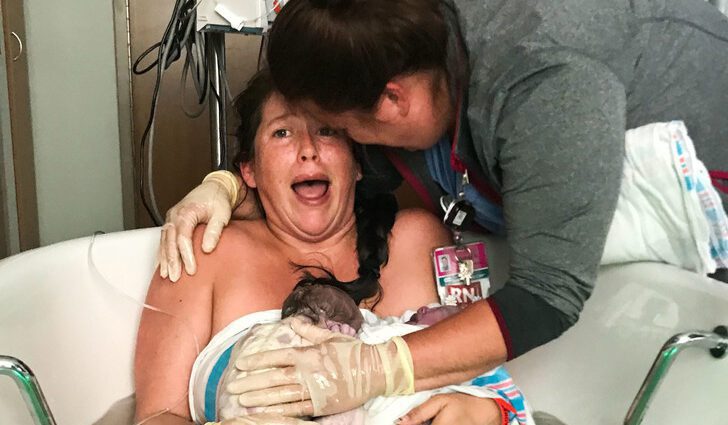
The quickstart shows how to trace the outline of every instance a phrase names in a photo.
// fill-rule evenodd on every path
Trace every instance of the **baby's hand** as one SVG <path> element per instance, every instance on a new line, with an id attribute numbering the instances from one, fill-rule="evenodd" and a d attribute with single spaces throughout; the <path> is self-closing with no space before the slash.
<path id="1" fill-rule="evenodd" d="M 325 319 L 325 325 L 327 329 L 333 332 L 337 332 L 348 336 L 353 337 L 356 335 L 357 331 L 346 323 L 342 323 Z"/>

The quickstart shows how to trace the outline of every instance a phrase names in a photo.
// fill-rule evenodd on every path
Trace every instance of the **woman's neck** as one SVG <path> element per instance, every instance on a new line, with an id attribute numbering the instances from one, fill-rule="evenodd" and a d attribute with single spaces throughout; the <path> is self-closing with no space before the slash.
<path id="1" fill-rule="evenodd" d="M 356 266 L 356 239 L 356 221 L 353 213 L 339 228 L 320 237 L 305 241 L 273 222 L 266 220 L 266 227 L 275 241 L 281 246 L 281 250 L 294 264 L 323 266 L 333 273 L 337 273 L 338 263 Z M 346 270 L 340 270 L 340 272 L 348 274 Z"/>

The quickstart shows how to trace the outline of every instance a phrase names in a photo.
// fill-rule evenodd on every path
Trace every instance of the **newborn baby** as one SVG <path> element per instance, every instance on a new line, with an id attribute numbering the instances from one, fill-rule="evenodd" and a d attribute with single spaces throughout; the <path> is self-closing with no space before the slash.
<path id="1" fill-rule="evenodd" d="M 283 303 L 281 322 L 256 324 L 247 335 L 239 340 L 232 349 L 231 358 L 237 358 L 242 354 L 246 355 L 281 348 L 313 345 L 294 332 L 290 325 L 292 317 L 301 317 L 324 328 L 354 337 L 360 329 L 364 320 L 361 312 L 351 297 L 342 290 L 330 285 L 316 284 L 304 281 L 303 284 L 299 284 Z M 218 402 L 220 420 L 241 416 L 252 413 L 250 409 L 243 408 L 239 402 L 239 395 L 231 394 L 227 391 L 227 385 L 246 372 L 240 372 L 231 363 L 223 373 L 221 389 Z M 326 417 L 317 418 L 316 422 L 329 425 L 364 424 L 364 413 L 361 407 L 352 411 Z"/>
<path id="2" fill-rule="evenodd" d="M 229 358 L 235 359 L 245 355 L 282 348 L 313 345 L 294 332 L 290 324 L 294 318 L 307 320 L 321 327 L 350 336 L 357 336 L 367 343 L 383 342 L 395 335 L 402 335 L 436 323 L 460 311 L 461 306 L 431 306 L 421 307 L 410 317 L 382 319 L 371 313 L 361 311 L 351 297 L 343 290 L 331 285 L 304 281 L 293 290 L 284 302 L 281 314 L 282 320 L 259 322 L 249 327 L 247 333 L 230 343 Z M 520 391 L 513 384 L 506 371 L 501 366 L 465 384 L 398 397 L 377 397 L 361 407 L 348 412 L 313 419 L 319 424 L 334 425 L 363 425 L 369 423 L 391 423 L 436 393 L 457 391 L 482 397 L 502 399 L 512 407 L 512 412 L 509 416 L 508 423 L 533 424 Z M 258 409 L 246 409 L 240 405 L 239 396 L 228 391 L 228 385 L 245 373 L 236 369 L 233 362 L 225 361 L 220 384 L 212 387 L 212 395 L 217 387 L 217 405 L 212 407 L 211 413 L 216 410 L 218 421 L 254 414 Z"/>

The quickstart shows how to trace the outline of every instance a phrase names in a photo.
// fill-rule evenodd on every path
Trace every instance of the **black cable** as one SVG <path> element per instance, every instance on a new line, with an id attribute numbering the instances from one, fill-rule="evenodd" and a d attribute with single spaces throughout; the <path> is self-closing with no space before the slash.
<path id="1" fill-rule="evenodd" d="M 179 9 L 183 0 L 176 0 L 172 17 L 168 23 L 163 34 L 161 43 L 159 43 L 156 64 L 157 72 L 148 121 L 142 136 L 140 154 L 140 169 L 139 180 L 141 196 L 143 205 L 155 224 L 162 225 L 162 220 L 159 214 L 150 204 L 150 200 L 147 199 L 147 194 L 145 190 L 145 177 L 147 174 L 145 156 L 147 149 L 147 141 L 153 126 L 161 81 L 161 77 L 163 72 L 162 65 L 165 47 L 165 43 L 168 39 L 173 26 L 178 17 Z M 153 186 L 148 188 L 150 192 L 154 190 Z M 149 176 L 150 180 L 153 177 Z"/>
<path id="2" fill-rule="evenodd" d="M 160 46 L 162 42 L 157 42 L 150 47 L 141 54 L 137 59 L 132 66 L 132 72 L 136 75 L 141 75 L 149 71 L 155 67 L 158 62 L 157 60 L 154 61 L 148 66 L 142 70 L 138 70 L 139 65 L 149 54 Z"/>
<path id="3" fill-rule="evenodd" d="M 186 48 L 185 61 L 182 69 L 181 84 L 182 109 L 188 117 L 196 117 L 204 113 L 204 106 L 192 112 L 185 108 L 185 94 L 188 77 L 192 78 L 197 95 L 198 105 L 203 105 L 207 100 L 217 102 L 224 106 L 224 99 L 231 97 L 225 75 L 210 76 L 208 68 L 207 48 L 204 36 L 195 30 L 196 18 L 196 10 L 201 0 L 175 0 L 172 16 L 167 24 L 161 40 L 144 51 L 133 63 L 132 70 L 135 75 L 140 75 L 155 69 L 157 73 L 152 98 L 149 117 L 141 138 L 139 164 L 140 169 L 139 184 L 142 204 L 156 225 L 162 224 L 163 218 L 158 210 L 154 192 L 152 163 L 154 144 L 154 124 L 161 82 L 164 71 L 181 58 Z M 156 59 L 144 68 L 139 70 L 141 63 L 156 50 Z M 220 92 L 214 89 L 213 78 L 220 78 Z M 264 41 L 262 41 L 259 53 L 259 68 L 263 52 Z M 221 153 L 226 159 L 228 146 L 221 146 Z M 286 3 L 281 0 L 276 0 L 274 4 Z M 269 10 L 265 16 L 273 12 Z"/>
<path id="4" fill-rule="evenodd" d="M 183 84 L 190 70 L 195 88 L 198 93 L 197 100 L 200 105 L 204 103 L 207 98 L 209 91 L 207 86 L 210 82 L 208 77 L 203 37 L 195 31 L 196 11 L 199 0 L 176 0 L 173 8 L 173 12 L 160 41 L 154 44 L 140 55 L 133 64 L 133 73 L 140 75 L 156 68 L 156 77 L 148 120 L 141 138 L 139 163 L 140 167 L 139 182 L 139 189 L 141 193 L 142 204 L 156 225 L 162 224 L 163 218 L 157 209 L 154 192 L 152 171 L 150 165 L 153 154 L 154 124 L 161 82 L 164 71 L 181 58 L 183 49 L 187 49 L 183 71 Z M 143 69 L 139 69 L 141 62 L 156 50 L 157 54 L 155 60 Z"/>

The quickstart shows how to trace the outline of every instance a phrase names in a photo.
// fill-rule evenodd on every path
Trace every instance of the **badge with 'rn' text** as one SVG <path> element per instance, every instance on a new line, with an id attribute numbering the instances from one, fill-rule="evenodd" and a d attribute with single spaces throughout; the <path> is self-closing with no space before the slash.
<path id="1" fill-rule="evenodd" d="M 474 242 L 460 246 L 452 246 L 436 248 L 433 253 L 435 276 L 441 304 L 445 305 L 468 304 L 487 297 L 490 286 L 488 262 L 484 242 Z M 468 254 L 463 255 L 464 251 Z"/>

